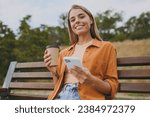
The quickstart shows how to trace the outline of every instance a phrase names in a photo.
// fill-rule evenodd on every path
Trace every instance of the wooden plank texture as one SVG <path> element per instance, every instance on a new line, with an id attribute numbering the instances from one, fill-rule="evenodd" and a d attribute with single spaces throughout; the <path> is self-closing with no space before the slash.
<path id="1" fill-rule="evenodd" d="M 16 69 L 21 69 L 21 68 L 25 69 L 28 68 L 45 68 L 45 66 L 44 62 L 25 62 L 23 63 L 19 63 L 16 65 Z"/>
<path id="2" fill-rule="evenodd" d="M 135 93 L 150 93 L 150 83 L 120 83 L 119 88 L 119 92 L 125 92 L 132 93 L 130 92 Z"/>
<path id="3" fill-rule="evenodd" d="M 45 83 L 31 82 L 11 82 L 10 85 L 10 89 L 35 89 L 39 90 L 37 89 L 48 90 L 52 90 L 54 87 L 54 83 Z"/>
<path id="4" fill-rule="evenodd" d="M 5 92 L 9 89 L 6 88 L 0 88 L 0 92 Z"/>
<path id="5" fill-rule="evenodd" d="M 16 72 L 13 74 L 13 78 L 49 78 L 47 79 L 52 78 L 52 74 L 49 72 Z"/>
<path id="6" fill-rule="evenodd" d="M 117 65 L 120 66 L 138 66 L 147 65 L 145 66 L 150 65 L 150 56 L 145 56 L 143 57 L 128 57 L 118 58 L 117 61 Z"/>
<path id="7" fill-rule="evenodd" d="M 43 61 L 39 61 L 41 62 L 22 62 L 24 63 L 11 62 L 10 66 L 11 66 L 9 70 L 8 71 L 7 76 L 9 76 L 9 78 L 7 77 L 4 79 L 8 82 L 6 83 L 5 81 L 3 86 L 4 86 L 9 89 L 10 93 L 9 95 L 10 99 L 47 99 L 47 94 L 43 91 L 52 91 L 54 87 L 54 84 L 52 80 L 52 76 L 50 72 L 48 72 Z M 117 58 L 117 65 L 118 67 L 135 66 L 149 66 L 143 69 L 118 70 L 119 82 L 120 80 L 118 92 L 123 93 L 143 93 L 150 94 L 150 68 L 149 70 L 150 62 L 150 56 L 145 56 L 141 57 L 129 57 Z M 131 84 L 130 80 L 134 80 L 138 81 L 137 83 L 133 82 Z M 5 92 L 5 90 L 1 89 L 0 92 Z M 122 68 L 117 68 L 120 69 Z"/>
<path id="8" fill-rule="evenodd" d="M 141 70 L 118 70 L 118 73 L 119 79 L 150 79 L 150 69 L 145 69 Z"/>
<path id="9" fill-rule="evenodd" d="M 46 100 L 47 98 L 47 96 L 39 96 L 41 95 L 37 96 L 32 96 L 24 95 L 20 95 L 10 94 L 9 98 L 15 100 Z"/>

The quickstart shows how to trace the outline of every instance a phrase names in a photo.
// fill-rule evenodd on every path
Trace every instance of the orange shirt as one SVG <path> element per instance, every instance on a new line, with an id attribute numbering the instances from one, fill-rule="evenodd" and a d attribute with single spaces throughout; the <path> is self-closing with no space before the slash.
<path id="1" fill-rule="evenodd" d="M 100 92 L 88 84 L 80 84 L 79 82 L 78 89 L 79 95 L 81 100 L 94 100 L 111 99 L 114 97 L 117 91 L 118 85 L 117 65 L 116 56 L 116 50 L 110 42 L 102 41 L 101 41 L 94 39 L 91 45 L 87 47 L 83 56 L 83 60 L 82 62 L 84 67 L 88 68 L 91 73 L 98 78 L 99 78 L 109 83 L 111 87 L 111 94 L 108 96 L 105 95 Z M 59 92 L 60 91 L 61 91 L 64 81 L 64 74 L 66 66 L 64 63 L 63 58 L 66 56 L 71 56 L 73 53 L 75 49 L 75 44 L 68 47 L 68 48 L 61 51 L 59 56 L 58 63 L 57 71 L 59 75 L 59 78 L 55 86 L 54 90 L 48 97 L 48 99 L 54 99 Z"/>

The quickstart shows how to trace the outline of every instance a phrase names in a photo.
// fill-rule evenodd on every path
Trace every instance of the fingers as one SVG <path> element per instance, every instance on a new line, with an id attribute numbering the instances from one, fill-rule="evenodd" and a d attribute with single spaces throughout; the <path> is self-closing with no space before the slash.
<path id="1" fill-rule="evenodd" d="M 48 53 L 47 48 L 44 53 L 44 54 Z"/>
<path id="2" fill-rule="evenodd" d="M 87 76 L 90 75 L 90 71 L 85 67 L 81 67 L 83 68 L 76 66 L 75 66 L 72 68 L 80 74 L 83 74 Z"/>
<path id="3" fill-rule="evenodd" d="M 83 74 L 79 74 L 79 72 L 74 69 L 69 70 L 71 71 L 71 74 L 75 76 L 81 84 L 85 82 L 85 79 Z"/>
<path id="4" fill-rule="evenodd" d="M 82 75 L 83 73 L 81 69 L 79 67 L 75 66 L 74 67 L 70 69 L 70 71 L 74 76 L 79 77 L 79 75 Z"/>
<path id="5" fill-rule="evenodd" d="M 45 50 L 43 58 L 44 58 L 44 62 L 46 66 L 49 66 L 51 63 L 51 54 L 47 52 L 49 51 Z"/>
<path id="6" fill-rule="evenodd" d="M 83 71 L 81 67 L 75 66 L 71 69 L 77 70 L 75 71 L 82 72 Z"/>
<path id="7" fill-rule="evenodd" d="M 76 77 L 81 84 L 86 82 L 88 77 L 84 69 L 85 68 L 77 67 L 79 66 L 74 66 L 71 70 L 70 68 L 71 73 Z"/>

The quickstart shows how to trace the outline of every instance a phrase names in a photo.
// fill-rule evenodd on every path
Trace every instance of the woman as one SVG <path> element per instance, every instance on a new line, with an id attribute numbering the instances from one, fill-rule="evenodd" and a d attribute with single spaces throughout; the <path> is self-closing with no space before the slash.
<path id="1" fill-rule="evenodd" d="M 78 5 L 73 5 L 69 12 L 68 13 L 68 27 L 71 44 L 71 46 L 66 49 L 61 51 L 59 56 L 57 70 L 52 72 L 58 74 L 59 78 L 55 86 L 54 90 L 48 97 L 48 99 L 63 100 L 97 100 L 112 99 L 116 93 L 117 92 L 118 84 L 117 68 L 116 59 L 116 51 L 115 49 L 110 42 L 106 42 L 101 39 L 98 33 L 97 27 L 94 19 L 91 13 L 85 7 Z M 72 67 L 74 68 L 68 69 L 64 63 L 63 58 L 66 56 L 74 56 L 79 57 L 82 61 L 84 68 L 81 68 L 76 66 Z M 51 72 L 51 70 L 49 66 L 51 62 L 51 56 L 46 50 L 44 56 L 44 61 L 47 67 Z"/>

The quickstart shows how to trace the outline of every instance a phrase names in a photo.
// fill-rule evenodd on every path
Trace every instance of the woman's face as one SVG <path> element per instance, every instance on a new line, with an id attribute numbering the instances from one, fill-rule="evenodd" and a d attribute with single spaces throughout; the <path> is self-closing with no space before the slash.
<path id="1" fill-rule="evenodd" d="M 88 16 L 86 12 L 85 12 L 81 9 L 72 9 L 70 13 L 69 19 L 72 31 L 77 35 L 80 36 L 81 35 L 88 34 L 89 33 L 90 35 L 90 29 L 92 22 L 92 21 L 89 16 Z"/>

